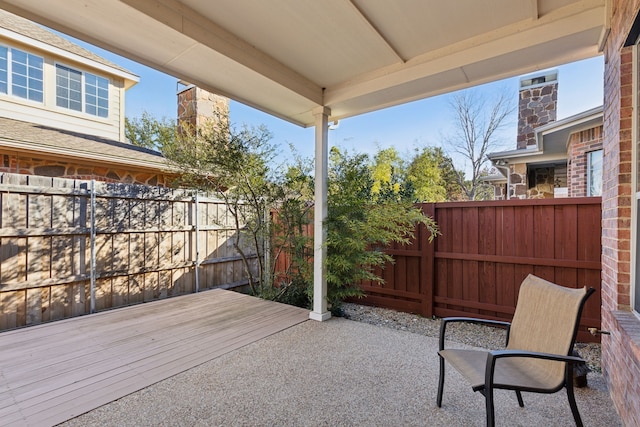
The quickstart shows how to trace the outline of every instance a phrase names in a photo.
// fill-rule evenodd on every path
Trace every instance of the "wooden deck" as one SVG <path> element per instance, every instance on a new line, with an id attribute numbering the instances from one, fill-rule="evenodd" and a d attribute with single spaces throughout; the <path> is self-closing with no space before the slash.
<path id="1" fill-rule="evenodd" d="M 0 333 L 0 425 L 41 426 L 54 425 L 210 360 L 308 319 L 308 310 L 263 300 L 229 291 L 213 290 L 60 321 L 27 328 Z"/>

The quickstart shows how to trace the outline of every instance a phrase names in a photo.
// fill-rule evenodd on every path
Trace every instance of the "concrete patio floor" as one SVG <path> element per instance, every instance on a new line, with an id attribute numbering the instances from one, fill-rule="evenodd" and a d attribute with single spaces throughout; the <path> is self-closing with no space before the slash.
<path id="1" fill-rule="evenodd" d="M 435 401 L 438 374 L 437 339 L 338 318 L 324 322 L 306 321 L 221 356 L 119 399 L 62 424 L 67 427 L 79 426 L 389 426 L 481 426 L 485 424 L 484 399 L 479 393 L 473 393 L 456 372 L 449 369 L 442 408 L 436 408 Z M 513 392 L 496 391 L 497 426 L 574 426 L 565 391 L 551 395 L 524 393 L 525 407 L 519 408 Z M 601 374 L 589 373 L 589 387 L 576 390 L 577 401 L 585 426 L 621 426 L 620 421 L 614 409 Z"/>

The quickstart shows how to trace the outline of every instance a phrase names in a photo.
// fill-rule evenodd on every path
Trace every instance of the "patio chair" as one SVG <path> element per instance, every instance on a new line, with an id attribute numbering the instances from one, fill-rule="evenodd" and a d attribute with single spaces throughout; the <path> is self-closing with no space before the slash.
<path id="1" fill-rule="evenodd" d="M 487 426 L 493 427 L 495 423 L 493 389 L 514 390 L 520 407 L 524 406 L 521 392 L 554 393 L 565 387 L 576 426 L 582 426 L 582 422 L 576 403 L 573 388 L 573 363 L 584 362 L 581 358 L 571 355 L 583 306 L 588 297 L 594 292 L 593 288 L 572 289 L 559 286 L 530 274 L 521 285 L 512 323 L 471 318 L 446 318 L 442 320 L 439 341 L 440 373 L 436 405 L 441 408 L 445 373 L 445 360 L 459 372 L 471 385 L 473 391 L 480 391 L 485 397 Z M 456 322 L 465 322 L 506 327 L 506 349 L 494 351 L 444 348 L 447 325 Z"/>

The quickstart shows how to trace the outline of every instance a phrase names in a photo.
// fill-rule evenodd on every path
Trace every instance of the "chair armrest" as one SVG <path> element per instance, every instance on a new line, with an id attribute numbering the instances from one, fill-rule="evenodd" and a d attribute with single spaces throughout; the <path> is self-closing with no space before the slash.
<path id="1" fill-rule="evenodd" d="M 493 388 L 493 378 L 495 369 L 495 365 L 498 359 L 516 357 L 540 359 L 556 361 L 567 362 L 570 364 L 584 362 L 584 359 L 574 356 L 562 355 L 538 352 L 519 350 L 497 350 L 488 352 L 485 373 L 485 387 Z"/>
<path id="2" fill-rule="evenodd" d="M 508 341 L 510 322 L 475 318 L 465 317 L 448 317 L 441 320 L 439 340 L 439 350 L 444 350 L 444 345 L 446 332 L 446 328 L 447 324 L 452 323 L 462 322 L 467 323 L 477 324 L 489 326 L 497 326 L 506 327 L 507 335 L 507 341 Z"/>

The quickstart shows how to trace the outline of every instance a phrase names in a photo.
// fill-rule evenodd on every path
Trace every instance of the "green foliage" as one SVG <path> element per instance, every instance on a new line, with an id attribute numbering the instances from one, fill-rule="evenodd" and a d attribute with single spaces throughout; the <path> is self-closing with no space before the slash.
<path id="1" fill-rule="evenodd" d="M 399 191 L 399 183 L 405 179 L 397 179 L 401 176 L 404 177 L 405 168 L 403 160 L 395 148 L 391 147 L 386 149 L 380 150 L 375 154 L 371 168 L 373 182 L 372 193 L 377 194 L 384 190 L 388 191 L 390 186 L 393 191 Z"/>
<path id="2" fill-rule="evenodd" d="M 309 232 L 312 220 L 313 194 L 312 162 L 296 158 L 296 164 L 287 168 L 274 166 L 276 148 L 270 143 L 271 135 L 265 127 L 232 128 L 224 116 L 197 130 L 185 131 L 172 143 L 163 145 L 163 152 L 175 168 L 181 172 L 180 184 L 205 190 L 222 199 L 234 222 L 233 248 L 241 255 L 253 294 L 280 301 L 310 307 L 313 299 L 313 242 Z M 328 188 L 327 251 L 328 304 L 335 310 L 345 298 L 362 295 L 361 281 L 383 282 L 374 272 L 393 259 L 383 251 L 391 242 L 408 243 L 418 223 L 425 224 L 433 237 L 438 233 L 435 223 L 414 206 L 415 192 L 413 182 L 406 180 L 403 173 L 398 173 L 401 162 L 395 150 L 388 150 L 376 158 L 379 164 L 392 164 L 374 192 L 374 169 L 368 156 L 361 154 L 350 155 L 333 148 L 331 152 Z M 276 277 L 274 268 L 282 256 L 287 259 L 287 270 Z M 259 264 L 257 278 L 247 255 L 255 253 Z M 272 212 L 271 220 L 264 212 Z"/>
<path id="3" fill-rule="evenodd" d="M 234 235 L 232 240 L 234 248 L 241 256 L 252 293 L 259 294 L 265 286 L 269 286 L 270 282 L 267 267 L 264 263 L 265 240 L 268 236 L 268 222 L 265 217 L 266 210 L 276 201 L 283 197 L 280 186 L 276 185 L 278 178 L 274 176 L 271 164 L 276 154 L 275 146 L 270 142 L 271 133 L 264 127 L 243 127 L 239 129 L 230 126 L 226 117 L 221 116 L 198 129 L 184 131 L 177 143 L 165 147 L 164 153 L 173 166 L 181 172 L 180 185 L 198 188 L 222 199 L 233 220 Z M 255 259 L 258 264 L 257 275 L 251 267 L 249 253 L 254 253 L 258 255 Z"/>
<path id="4" fill-rule="evenodd" d="M 432 239 L 436 234 L 438 229 L 432 219 L 423 215 L 421 211 L 413 205 L 414 195 L 410 186 L 399 185 L 396 191 L 392 178 L 385 191 L 383 186 L 377 195 L 373 193 L 373 181 L 368 156 L 361 154 L 350 155 L 333 148 L 330 157 L 327 233 L 327 261 L 328 303 L 335 308 L 346 298 L 362 295 L 359 282 L 371 281 L 380 283 L 384 280 L 375 274 L 375 269 L 393 261 L 383 250 L 391 243 L 408 243 L 418 223 L 424 223 L 431 232 Z"/>
<path id="5" fill-rule="evenodd" d="M 313 228 L 312 219 L 313 205 L 310 201 L 312 196 L 313 181 L 310 176 L 313 164 L 298 159 L 298 164 L 288 168 L 280 185 L 283 190 L 284 197 L 272 207 L 271 237 L 272 247 L 271 255 L 274 265 L 282 258 L 288 262 L 284 271 L 273 268 L 274 278 L 271 287 L 266 287 L 261 296 L 265 298 L 307 308 L 311 306 L 312 299 L 309 290 L 313 288 L 312 282 L 313 278 L 313 238 L 309 230 Z"/>
<path id="6" fill-rule="evenodd" d="M 417 151 L 410 163 L 407 172 L 407 180 L 413 184 L 417 200 L 421 202 L 437 202 L 463 200 L 463 192 L 457 181 L 457 173 L 454 168 L 451 160 L 440 147 L 424 147 L 421 151 Z"/>
<path id="7" fill-rule="evenodd" d="M 162 152 L 174 145 L 177 139 L 177 128 L 175 123 L 165 118 L 158 120 L 145 111 L 140 118 L 125 118 L 125 135 L 127 140 L 134 145 Z"/>

